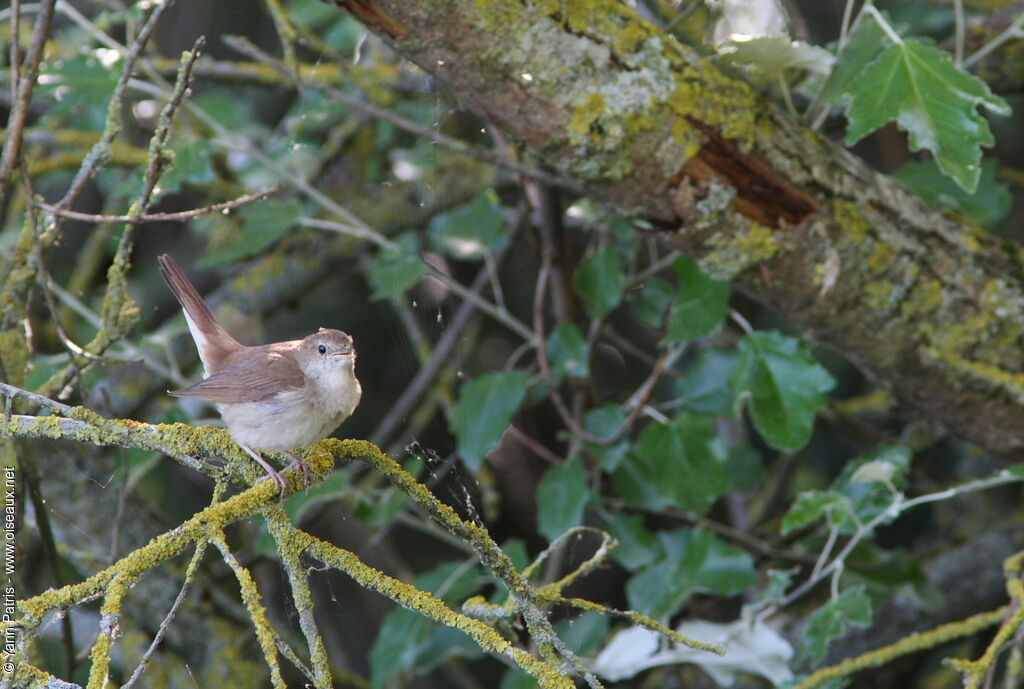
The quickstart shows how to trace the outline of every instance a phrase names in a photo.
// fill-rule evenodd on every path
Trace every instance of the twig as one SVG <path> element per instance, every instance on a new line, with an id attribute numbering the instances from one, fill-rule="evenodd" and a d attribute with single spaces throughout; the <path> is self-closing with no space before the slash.
<path id="1" fill-rule="evenodd" d="M 78 407 L 72 407 L 43 396 L 0 381 L 0 394 L 9 397 L 23 399 L 35 406 L 48 409 L 60 415 L 56 429 L 40 423 L 41 417 L 14 414 L 6 421 L 7 431 L 0 436 L 43 437 L 59 437 L 78 439 L 87 435 L 90 430 L 100 429 L 110 434 L 110 444 L 117 444 L 126 447 L 139 447 L 164 454 L 177 460 L 192 469 L 203 471 L 206 466 L 203 462 L 176 450 L 162 441 L 159 429 L 142 423 L 129 431 L 123 425 Z"/>
<path id="2" fill-rule="evenodd" d="M 300 75 L 293 68 L 261 50 L 247 39 L 240 36 L 224 36 L 224 42 L 236 51 L 276 70 L 299 86 L 313 89 L 349 106 L 365 115 L 387 122 L 398 128 L 467 156 L 549 184 L 566 188 L 578 193 L 582 193 L 580 186 L 567 178 L 552 175 L 536 167 L 522 164 L 487 150 L 472 146 L 463 141 L 445 135 L 435 130 L 424 127 L 323 83 Z"/>
<path id="3" fill-rule="evenodd" d="M 451 352 L 457 344 L 476 307 L 472 301 L 464 300 L 459 306 L 447 325 L 428 359 L 420 367 L 399 398 L 390 408 L 387 414 L 369 436 L 369 441 L 381 446 L 405 419 L 421 398 L 430 384 L 434 381 L 441 369 L 449 363 Z M 475 294 L 479 294 L 487 283 L 487 268 L 482 268 L 477 274 L 469 289 Z"/>
<path id="4" fill-rule="evenodd" d="M 517 334 L 525 340 L 530 341 L 534 340 L 534 333 L 524 324 L 509 312 L 490 302 L 441 271 L 428 263 L 424 263 L 428 275 L 436 279 L 464 299 L 473 303 L 477 308 L 491 316 Z"/>
<path id="5" fill-rule="evenodd" d="M 55 0 L 42 0 L 40 13 L 37 18 L 31 46 L 25 58 L 24 70 L 20 74 L 16 61 L 12 62 L 12 72 L 15 80 L 11 87 L 16 92 L 7 122 L 6 137 L 0 161 L 0 207 L 4 203 L 10 179 L 20 158 L 22 140 L 33 92 L 35 87 L 47 37 L 51 27 Z M 16 30 L 18 24 L 17 16 L 20 11 L 20 4 L 11 7 L 15 14 L 12 23 L 12 31 Z M 12 32 L 12 61 L 17 55 L 17 34 Z"/>
<path id="6" fill-rule="evenodd" d="M 508 430 L 514 437 L 541 458 L 552 464 L 558 464 L 562 462 L 563 458 L 545 446 L 539 441 L 526 433 L 520 429 L 514 423 L 509 425 Z"/>
<path id="7" fill-rule="evenodd" d="M 131 689 L 145 671 L 151 658 L 159 647 L 170 625 L 182 603 L 183 603 L 203 557 L 208 544 L 207 540 L 198 540 L 196 544 L 195 551 L 186 571 L 183 583 L 170 609 L 161 622 L 154 637 L 139 663 L 127 681 L 121 689 Z M 218 502 L 216 495 L 213 502 Z"/>
<path id="8" fill-rule="evenodd" d="M 962 69 L 967 69 L 984 58 L 1003 44 L 1012 39 L 1021 37 L 1021 31 L 1024 26 L 1024 12 L 1013 21 L 1014 22 L 1003 31 L 968 58 L 960 65 Z"/>
<path id="9" fill-rule="evenodd" d="M 542 310 L 546 283 L 550 267 L 550 261 L 545 259 L 538 274 L 534 303 L 534 337 L 537 343 L 536 354 L 543 378 L 547 384 L 552 401 L 561 419 L 575 435 L 589 443 L 604 446 L 612 445 L 627 434 L 645 406 L 670 357 L 670 352 L 663 353 L 658 359 L 650 375 L 633 396 L 637 403 L 630 412 L 621 427 L 612 434 L 604 437 L 593 435 L 578 424 L 555 385 L 545 349 Z"/>
<path id="10" fill-rule="evenodd" d="M 232 200 L 186 211 L 132 215 L 113 215 L 91 214 L 61 208 L 34 198 L 33 204 L 49 212 L 67 219 L 96 223 L 141 223 L 182 221 L 210 213 L 232 211 L 238 208 L 263 199 L 281 190 L 284 185 L 275 185 L 259 192 L 244 195 Z"/>
<path id="11" fill-rule="evenodd" d="M 124 57 L 124 63 L 121 74 L 112 94 L 108 109 L 108 114 L 103 133 L 83 160 L 65 195 L 57 205 L 63 209 L 70 209 L 88 181 L 109 154 L 109 146 L 121 131 L 120 120 L 123 94 L 128 84 L 136 63 L 163 15 L 173 3 L 173 0 L 168 0 L 155 6 L 134 41 L 131 48 Z"/>

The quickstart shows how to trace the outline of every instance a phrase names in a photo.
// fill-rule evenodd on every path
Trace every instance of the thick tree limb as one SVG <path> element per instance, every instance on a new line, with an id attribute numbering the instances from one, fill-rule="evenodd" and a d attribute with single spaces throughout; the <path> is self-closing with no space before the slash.
<path id="1" fill-rule="evenodd" d="M 699 260 L 705 269 L 780 312 L 860 365 L 901 400 L 962 436 L 1002 454 L 1024 456 L 1024 293 L 1021 249 L 938 211 L 755 94 L 751 88 L 656 29 L 620 2 L 508 2 L 504 0 L 334 0 L 445 84 L 465 103 L 581 183 L 595 196 L 655 223 L 668 239 Z"/>

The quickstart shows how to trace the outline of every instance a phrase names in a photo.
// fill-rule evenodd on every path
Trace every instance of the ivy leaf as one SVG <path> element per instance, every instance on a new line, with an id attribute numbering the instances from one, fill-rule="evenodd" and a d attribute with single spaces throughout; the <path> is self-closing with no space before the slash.
<path id="1" fill-rule="evenodd" d="M 836 103 L 842 99 L 849 89 L 850 85 L 881 52 L 888 43 L 881 26 L 875 21 L 866 19 L 858 21 L 845 46 L 834 64 L 823 98 L 826 103 Z"/>
<path id="2" fill-rule="evenodd" d="M 641 515 L 628 515 L 616 512 L 610 515 L 603 528 L 618 541 L 618 546 L 611 552 L 611 557 L 628 570 L 635 571 L 642 567 L 651 563 L 660 557 L 654 534 L 645 527 Z"/>
<path id="3" fill-rule="evenodd" d="M 552 542 L 569 529 L 582 523 L 585 506 L 591 496 L 588 486 L 585 468 L 579 460 L 575 459 L 551 467 L 545 473 L 538 487 L 537 494 L 538 516 L 538 531 Z"/>
<path id="4" fill-rule="evenodd" d="M 609 625 L 609 616 L 605 614 L 596 612 L 585 612 L 571 619 L 564 619 L 555 624 L 555 631 L 575 653 L 586 656 L 590 655 L 603 640 L 607 638 Z M 531 688 L 536 686 L 536 679 Z"/>
<path id="5" fill-rule="evenodd" d="M 463 385 L 453 413 L 453 429 L 458 439 L 458 452 L 468 467 L 475 471 L 482 465 L 486 454 L 497 446 L 498 442 L 524 398 L 528 384 L 528 375 L 520 370 L 486 374 Z"/>
<path id="6" fill-rule="evenodd" d="M 438 627 L 422 614 L 406 608 L 398 608 L 385 616 L 370 652 L 371 686 L 375 688 L 387 686 L 387 680 L 397 673 L 404 672 L 422 674 L 453 656 L 474 657 L 481 655 L 480 649 L 465 634 L 447 627 Z M 432 592 L 450 604 L 458 604 L 479 588 L 479 571 L 472 568 L 466 569 L 459 563 L 444 563 L 416 578 L 415 584 L 418 589 Z"/>
<path id="7" fill-rule="evenodd" d="M 720 46 L 718 58 L 723 62 L 748 66 L 764 76 L 773 78 L 790 69 L 798 69 L 823 74 L 828 72 L 835 58 L 828 50 L 784 36 L 760 36 L 742 40 L 728 41 Z"/>
<path id="8" fill-rule="evenodd" d="M 728 384 L 729 376 L 738 359 L 738 355 L 734 352 L 716 348 L 704 348 L 685 374 L 678 382 L 675 391 L 682 404 L 682 408 L 693 413 L 710 416 L 729 416 L 732 411 L 732 394 Z"/>
<path id="9" fill-rule="evenodd" d="M 503 210 L 493 189 L 488 189 L 478 194 L 469 202 L 436 216 L 431 220 L 428 231 L 432 242 L 438 251 L 457 259 L 468 259 L 481 258 L 486 254 L 495 252 L 506 247 L 509 242 L 505 227 Z"/>
<path id="10" fill-rule="evenodd" d="M 827 516 L 833 521 L 842 517 L 831 517 L 837 513 L 844 515 L 852 512 L 852 507 L 845 497 L 830 491 L 819 491 L 813 490 L 800 493 L 784 517 L 781 528 L 781 534 L 785 536 L 794 530 L 814 522 L 820 518 Z"/>
<path id="11" fill-rule="evenodd" d="M 612 476 L 614 489 L 629 505 L 654 510 L 675 507 L 703 512 L 729 488 L 728 463 L 728 452 L 722 440 L 714 431 L 711 420 L 681 414 L 669 424 L 656 423 L 645 428 L 635 446 Z"/>
<path id="12" fill-rule="evenodd" d="M 1012 204 L 1012 197 L 1008 185 L 996 179 L 997 160 L 992 159 L 982 161 L 981 176 L 977 190 L 972 194 L 967 192 L 942 173 L 934 160 L 916 161 L 909 162 L 891 175 L 930 203 L 962 214 L 989 229 L 997 227 L 1009 214 Z"/>
<path id="13" fill-rule="evenodd" d="M 576 326 L 570 323 L 562 323 L 550 334 L 546 347 L 546 351 L 555 385 L 560 384 L 566 375 L 575 378 L 587 378 L 589 374 L 587 341 Z"/>
<path id="14" fill-rule="evenodd" d="M 626 589 L 630 607 L 658 619 L 663 619 L 674 613 L 696 591 L 728 596 L 742 592 L 758 582 L 751 555 L 725 543 L 709 531 L 702 529 L 680 529 L 672 532 L 662 532 L 657 537 L 665 555 L 661 559 L 637 573 L 628 581 Z"/>
<path id="15" fill-rule="evenodd" d="M 243 223 L 243 233 L 235 242 L 207 254 L 196 263 L 199 268 L 210 268 L 254 256 L 272 244 L 285 234 L 299 219 L 300 211 L 298 204 L 292 201 L 280 201 L 270 200 L 242 208 L 239 213 Z"/>
<path id="16" fill-rule="evenodd" d="M 81 54 L 69 58 L 43 63 L 38 80 L 41 94 L 51 95 L 55 102 L 46 109 L 46 117 L 56 119 L 64 117 L 76 110 L 80 109 L 85 112 L 90 125 L 97 124 L 102 125 L 102 118 L 93 123 L 96 112 L 105 113 L 107 104 L 119 79 L 121 58 L 116 55 L 112 61 L 102 61 L 93 54 Z M 103 105 L 102 110 L 96 107 Z"/>
<path id="17" fill-rule="evenodd" d="M 370 281 L 373 288 L 372 299 L 377 300 L 402 294 L 422 278 L 424 271 L 424 267 L 419 255 L 420 246 L 417 236 L 411 232 L 405 232 L 394 239 L 395 249 L 382 249 L 378 255 L 375 263 L 370 272 Z"/>
<path id="18" fill-rule="evenodd" d="M 599 319 L 606 315 L 620 303 L 625 283 L 620 260 L 613 247 L 603 245 L 582 261 L 574 279 L 574 284 L 588 314 L 595 319 Z"/>
<path id="19" fill-rule="evenodd" d="M 584 427 L 590 434 L 602 438 L 608 438 L 614 435 L 622 427 L 626 420 L 626 415 L 620 405 L 610 404 L 590 411 L 584 416 Z M 629 441 L 625 439 L 611 445 L 602 445 L 586 443 L 587 450 L 597 459 L 603 470 L 614 471 L 619 465 L 629 450 Z"/>
<path id="20" fill-rule="evenodd" d="M 870 623 L 872 618 L 871 602 L 863 586 L 854 586 L 820 608 L 812 614 L 804 635 L 805 643 L 803 653 L 810 656 L 815 664 L 823 660 L 831 642 L 845 635 L 849 624 L 866 628 Z"/>
<path id="21" fill-rule="evenodd" d="M 912 151 L 927 149 L 933 154 L 940 169 L 968 193 L 973 193 L 977 188 L 980 175 L 981 146 L 990 146 L 994 140 L 987 123 L 977 110 L 981 106 L 996 114 L 1007 115 L 1011 111 L 1006 101 L 992 93 L 985 82 L 955 67 L 949 54 L 912 38 L 889 46 L 850 84 L 848 92 L 852 99 L 848 112 L 849 126 L 845 144 L 851 145 L 889 121 L 895 120 L 900 128 L 909 133 L 909 146 Z"/>
<path id="22" fill-rule="evenodd" d="M 672 285 L 664 279 L 655 276 L 645 281 L 640 291 L 634 294 L 631 299 L 631 304 L 637 317 L 646 324 L 653 328 L 659 328 L 663 326 L 665 310 L 671 305 L 674 292 Z"/>
<path id="23" fill-rule="evenodd" d="M 728 283 L 713 279 L 701 270 L 695 262 L 685 257 L 680 257 L 672 265 L 679 279 L 679 289 L 677 297 L 670 310 L 667 337 L 671 340 L 690 340 L 713 332 L 721 326 L 727 312 L 730 289 Z"/>
<path id="24" fill-rule="evenodd" d="M 208 141 L 201 139 L 190 139 L 173 146 L 173 164 L 161 177 L 159 183 L 159 194 L 171 194 L 176 193 L 180 190 L 182 183 L 187 182 L 195 184 L 207 184 L 213 181 L 215 177 L 211 163 L 212 146 Z"/>
<path id="25" fill-rule="evenodd" d="M 745 402 L 749 403 L 754 423 L 767 442 L 778 450 L 794 451 L 804 446 L 810 438 L 816 412 L 827 402 L 825 395 L 834 385 L 833 377 L 817 362 L 813 359 L 800 342 L 777 331 L 751 332 L 740 341 L 740 356 L 730 376 L 733 393 L 734 406 L 738 408 Z"/>

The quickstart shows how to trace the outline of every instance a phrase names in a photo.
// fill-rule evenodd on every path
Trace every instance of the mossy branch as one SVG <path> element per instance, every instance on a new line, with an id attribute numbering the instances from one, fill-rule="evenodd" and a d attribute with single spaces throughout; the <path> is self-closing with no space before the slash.
<path id="1" fill-rule="evenodd" d="M 541 605 L 543 601 L 483 528 L 464 521 L 375 446 L 364 441 L 327 439 L 304 452 L 304 458 L 314 480 L 322 480 L 338 459 L 366 459 L 454 534 L 469 540 L 487 566 L 511 589 L 517 612 L 523 615 L 536 641 L 549 648 L 543 661 L 511 643 L 488 625 L 449 608 L 441 599 L 371 568 L 353 554 L 286 524 L 281 513 L 275 484 L 257 480 L 259 473 L 223 429 L 175 424 L 152 425 L 130 420 L 101 418 L 91 411 L 46 400 L 44 406 L 62 415 L 37 416 L 12 415 L 0 422 L 0 437 L 67 439 L 98 445 L 112 445 L 162 451 L 203 472 L 220 477 L 224 469 L 205 460 L 225 461 L 255 484 L 225 501 L 212 504 L 178 527 L 155 538 L 112 565 L 81 582 L 19 601 L 17 626 L 31 635 L 49 612 L 68 608 L 104 595 L 104 619 L 115 619 L 129 583 L 193 545 L 211 540 L 218 547 L 243 586 L 245 600 L 273 674 L 276 670 L 268 650 L 273 634 L 260 611 L 254 585 L 227 550 L 220 533 L 226 526 L 266 509 L 285 564 L 291 568 L 296 605 L 308 617 L 302 626 L 312 649 L 314 676 L 326 678 L 326 658 L 312 619 L 308 588 L 298 566 L 300 555 L 306 554 L 351 575 L 358 583 L 430 618 L 435 622 L 462 630 L 487 651 L 505 655 L 536 679 L 542 687 L 571 687 L 573 683 L 555 660 L 555 651 L 579 670 L 583 665 L 557 638 Z M 111 639 L 101 634 L 93 648 L 94 666 L 105 672 Z M 36 395 L 1 384 L 0 391 L 41 402 Z M 301 478 L 288 471 L 289 493 L 301 489 Z"/>

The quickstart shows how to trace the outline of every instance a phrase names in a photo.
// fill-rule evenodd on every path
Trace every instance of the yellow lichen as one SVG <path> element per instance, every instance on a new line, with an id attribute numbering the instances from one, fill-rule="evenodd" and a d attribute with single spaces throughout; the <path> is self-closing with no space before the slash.
<path id="1" fill-rule="evenodd" d="M 848 235 L 851 243 L 855 244 L 865 241 L 872 229 L 870 223 L 866 220 L 857 204 L 849 201 L 837 200 L 832 203 L 832 212 L 838 224 Z"/>
<path id="2" fill-rule="evenodd" d="M 878 272 L 887 269 L 897 254 L 889 244 L 879 242 L 875 247 L 867 261 L 867 265 L 870 270 Z"/>
<path id="3" fill-rule="evenodd" d="M 778 253 L 779 248 L 771 228 L 752 222 L 745 226 L 731 233 L 723 231 L 715 234 L 708 239 L 707 244 L 712 250 L 700 260 L 700 267 L 711 276 L 719 280 L 728 281 L 751 266 L 770 259 Z"/>

